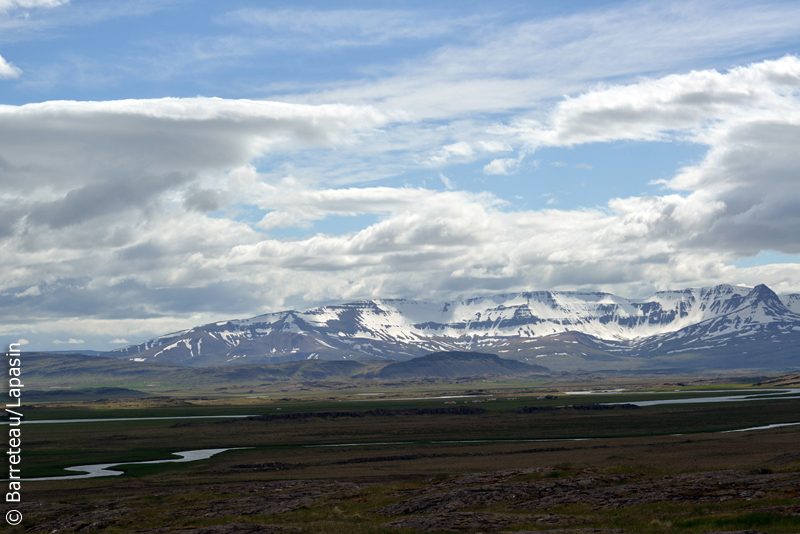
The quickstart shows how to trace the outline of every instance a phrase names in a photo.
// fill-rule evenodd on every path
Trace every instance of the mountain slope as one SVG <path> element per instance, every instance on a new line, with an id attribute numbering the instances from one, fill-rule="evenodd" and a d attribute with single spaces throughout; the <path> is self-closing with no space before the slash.
<path id="1" fill-rule="evenodd" d="M 663 335 L 643 343 L 639 351 L 643 354 L 656 352 L 664 355 L 694 353 L 702 354 L 697 360 L 726 356 L 731 366 L 756 369 L 765 367 L 766 362 L 773 369 L 788 369 L 800 366 L 800 316 L 789 309 L 777 295 L 765 285 L 758 285 L 735 307 L 718 315 L 672 333 Z"/>

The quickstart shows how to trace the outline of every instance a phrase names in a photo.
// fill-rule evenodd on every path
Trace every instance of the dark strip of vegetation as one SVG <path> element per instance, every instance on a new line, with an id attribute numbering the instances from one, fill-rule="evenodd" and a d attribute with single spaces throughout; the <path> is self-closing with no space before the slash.
<path id="1" fill-rule="evenodd" d="M 578 405 L 567 407 L 568 408 L 579 410 L 604 410 L 627 409 L 640 409 L 640 406 L 633 404 L 628 403 L 624 404 L 620 404 L 606 405 L 600 404 L 582 405 Z"/>
<path id="2" fill-rule="evenodd" d="M 507 451 L 448 453 L 417 453 L 397 455 L 388 455 L 368 457 L 358 457 L 330 462 L 302 463 L 295 463 L 273 462 L 232 465 L 232 469 L 241 469 L 261 471 L 278 471 L 282 470 L 312 467 L 318 467 L 326 465 L 339 465 L 396 461 L 404 461 L 433 458 L 452 458 L 463 457 L 498 456 L 538 453 L 557 452 L 570 450 L 601 449 L 610 448 L 606 445 L 595 445 L 597 446 L 568 448 L 564 447 L 545 447 Z"/>
<path id="3" fill-rule="evenodd" d="M 246 419 L 257 421 L 292 420 L 312 418 L 358 418 L 368 416 L 380 417 L 426 415 L 473 415 L 487 413 L 486 409 L 472 406 L 456 405 L 458 406 L 418 408 L 396 409 L 381 408 L 365 411 L 335 411 L 269 414 L 250 417 Z M 639 409 L 638 405 L 630 404 L 609 405 L 593 404 L 591 405 L 580 405 L 564 407 L 542 406 L 524 406 L 510 411 L 518 413 L 531 413 L 541 411 L 550 411 L 567 409 L 578 410 L 604 410 Z M 218 423 L 234 422 L 237 420 L 225 420 Z"/>
<path id="4" fill-rule="evenodd" d="M 313 418 L 341 418 L 345 417 L 354 418 L 369 416 L 379 417 L 390 416 L 429 415 L 467 415 L 482 414 L 486 412 L 486 409 L 477 407 L 465 406 L 453 406 L 451 407 L 423 408 L 393 409 L 386 409 L 380 408 L 364 412 L 358 411 L 334 411 L 299 413 L 292 413 L 270 414 L 249 417 L 246 419 L 257 421 L 290 420 Z"/>
<path id="5" fill-rule="evenodd" d="M 412 460 L 426 458 L 432 458 L 490 456 L 517 454 L 524 454 L 548 452 L 554 452 L 570 450 L 576 450 L 563 447 L 547 447 L 545 448 L 539 448 L 511 451 L 489 452 L 440 453 L 423 453 L 399 455 L 393 455 L 369 457 L 360 457 L 332 462 L 335 465 L 340 465 L 356 463 L 381 462 L 387 461 Z M 578 447 L 581 449 L 588 447 Z"/>
<path id="6" fill-rule="evenodd" d="M 375 409 L 367 411 L 367 414 L 375 416 L 413 415 L 431 415 L 435 414 L 460 415 L 484 414 L 487 410 L 479 407 L 465 406 L 456 406 L 429 408 L 388 409 Z"/>
<path id="7" fill-rule="evenodd" d="M 311 418 L 317 418 L 364 417 L 366 413 L 358 411 L 326 411 L 324 412 L 298 413 L 292 413 L 270 414 L 248 417 L 247 420 L 260 421 L 287 420 L 291 420 Z"/>
<path id="8" fill-rule="evenodd" d="M 627 404 L 602 405 L 604 404 L 579 405 L 559 407 L 551 406 L 522 406 L 512 411 L 519 413 L 532 413 L 542 411 L 551 411 L 568 409 L 589 411 L 604 410 L 629 409 L 640 409 L 640 407 L 634 404 L 625 403 Z"/>
<path id="9" fill-rule="evenodd" d="M 25 392 L 25 401 L 59 401 L 82 400 L 93 400 L 97 401 L 106 400 L 113 398 L 135 398 L 152 397 L 149 393 L 131 389 L 118 387 L 98 387 L 94 388 L 64 389 L 42 390 L 30 390 Z"/>

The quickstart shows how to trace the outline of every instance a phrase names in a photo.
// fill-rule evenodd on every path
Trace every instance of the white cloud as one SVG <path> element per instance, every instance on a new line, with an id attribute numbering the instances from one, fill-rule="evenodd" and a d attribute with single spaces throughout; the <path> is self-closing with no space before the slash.
<path id="1" fill-rule="evenodd" d="M 109 341 L 110 344 L 123 344 L 127 345 L 131 343 L 127 340 L 123 338 L 119 338 Z"/>
<path id="2" fill-rule="evenodd" d="M 437 166 L 441 166 L 454 160 L 461 161 L 468 161 L 474 153 L 472 146 L 468 143 L 464 141 L 449 144 L 444 146 L 429 158 L 430 163 Z"/>
<path id="3" fill-rule="evenodd" d="M 512 174 L 518 171 L 523 157 L 519 158 L 500 158 L 492 160 L 489 164 L 485 165 L 483 169 L 484 174 L 493 175 L 507 175 Z"/>
<path id="4" fill-rule="evenodd" d="M 50 8 L 57 7 L 69 3 L 69 0 L 0 0 L 0 13 L 14 9 Z"/>
<path id="5" fill-rule="evenodd" d="M 21 292 L 15 294 L 16 297 L 39 296 L 41 293 L 39 286 L 34 285 Z"/>
<path id="6" fill-rule="evenodd" d="M 79 340 L 72 338 L 70 338 L 70 339 L 66 341 L 54 340 L 51 342 L 54 344 L 83 344 L 84 342 L 83 340 Z"/>
<path id="7" fill-rule="evenodd" d="M 1 181 L 8 201 L 10 195 L 19 195 L 7 209 L 5 229 L 0 220 L 0 234 L 9 232 L 24 220 L 26 226 L 62 227 L 124 210 L 140 208 L 192 184 L 216 184 L 222 173 L 276 150 L 284 152 L 355 142 L 359 131 L 368 130 L 387 122 L 386 116 L 372 109 L 338 105 L 320 106 L 302 106 L 270 102 L 208 98 L 168 99 L 102 102 L 50 102 L 20 106 L 0 106 L 0 157 L 5 166 Z M 194 189 L 187 194 L 197 195 L 198 189 Z M 59 175 L 57 182 L 49 177 Z"/>
<path id="8" fill-rule="evenodd" d="M 456 183 L 446 176 L 440 172 L 439 177 L 445 186 L 447 190 L 452 190 L 456 189 Z"/>
<path id="9" fill-rule="evenodd" d="M 342 236 L 318 235 L 304 240 L 284 242 L 271 240 L 235 247 L 227 257 L 219 261 L 231 271 L 248 272 L 252 281 L 271 294 L 266 299 L 281 304 L 287 296 L 277 289 L 288 283 L 292 288 L 303 287 L 302 301 L 311 303 L 319 300 L 408 295 L 422 297 L 449 297 L 454 292 L 494 289 L 545 287 L 609 286 L 628 293 L 636 292 L 641 279 L 660 280 L 666 287 L 678 280 L 688 281 L 722 279 L 726 255 L 707 251 L 675 255 L 676 250 L 669 235 L 653 232 L 659 221 L 656 209 L 649 218 L 647 209 L 622 204 L 612 215 L 594 211 L 504 212 L 492 197 L 476 197 L 460 192 L 432 194 L 412 210 L 399 212 L 359 232 Z"/>
<path id="10" fill-rule="evenodd" d="M 28 345 L 30 343 L 27 339 L 21 338 L 19 339 L 18 339 L 17 343 L 24 346 L 24 345 Z"/>
<path id="11" fill-rule="evenodd" d="M 746 256 L 771 248 L 786 253 L 800 252 L 800 217 L 796 208 L 800 203 L 800 190 L 797 179 L 800 157 L 793 148 L 800 139 L 800 59 L 788 56 L 778 60 L 760 62 L 721 73 L 712 70 L 698 71 L 622 86 L 601 88 L 561 102 L 555 109 L 551 120 L 545 124 L 518 123 L 513 127 L 529 146 L 562 146 L 619 140 L 687 140 L 710 146 L 709 152 L 699 164 L 686 166 L 672 179 L 661 181 L 666 187 L 687 192 L 687 197 L 665 196 L 653 202 L 643 198 L 613 201 L 610 206 L 628 211 L 627 205 L 637 205 L 631 211 L 653 217 L 649 233 L 671 232 L 676 245 L 708 248 Z"/>
<path id="12" fill-rule="evenodd" d="M 511 151 L 512 149 L 509 144 L 505 141 L 493 140 L 481 140 L 476 143 L 479 148 L 483 151 L 488 153 L 505 152 Z"/>
<path id="13" fill-rule="evenodd" d="M 367 213 L 374 214 L 383 214 L 405 209 L 410 209 L 430 193 L 423 189 L 379 187 L 317 190 L 289 186 L 284 183 L 274 186 L 262 184 L 251 189 L 252 201 L 264 209 L 274 210 L 263 217 L 258 226 L 266 230 L 283 226 L 295 226 L 315 220 L 321 220 L 330 215 L 350 216 Z M 284 191 L 292 191 L 292 195 L 286 195 Z"/>
<path id="14" fill-rule="evenodd" d="M 793 111 L 796 100 L 793 88 L 800 86 L 800 62 L 796 57 L 787 56 L 779 60 L 762 62 L 722 73 L 713 70 L 693 71 L 687 74 L 677 74 L 633 84 L 599 88 L 565 100 L 559 103 L 547 124 L 520 121 L 513 126 L 531 146 L 571 146 L 576 144 L 628 140 L 658 141 L 679 138 L 676 134 L 707 144 L 717 122 L 721 121 L 731 124 L 735 121 L 761 119 Z"/>
<path id="15" fill-rule="evenodd" d="M 0 55 L 0 78 L 18 78 L 22 72 L 19 68 L 9 62 Z"/>

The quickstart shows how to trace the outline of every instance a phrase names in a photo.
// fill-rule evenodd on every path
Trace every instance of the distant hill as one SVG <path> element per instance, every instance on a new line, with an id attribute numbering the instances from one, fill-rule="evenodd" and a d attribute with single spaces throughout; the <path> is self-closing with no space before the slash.
<path id="1" fill-rule="evenodd" d="M 160 362 L 138 362 L 78 354 L 23 353 L 27 391 L 23 401 L 64 400 L 84 396 L 83 400 L 129 396 L 140 392 L 122 388 L 141 388 L 151 383 L 172 387 L 229 387 L 233 385 L 254 385 L 279 381 L 345 381 L 363 379 L 444 378 L 498 376 L 516 378 L 548 374 L 548 368 L 500 358 L 490 354 L 451 352 L 433 354 L 405 362 L 396 362 L 389 360 L 336 361 L 322 360 L 308 360 L 259 365 L 233 365 L 197 368 Z M 75 389 L 66 389 L 99 384 L 118 387 Z M 59 388 L 49 392 L 44 388 Z"/>
<path id="2" fill-rule="evenodd" d="M 184 386 L 197 386 L 226 385 L 240 383 L 269 382 L 280 380 L 347 380 L 379 369 L 390 362 L 372 362 L 309 360 L 262 365 L 243 365 L 196 368 L 163 362 L 134 362 L 112 358 L 79 354 L 23 353 L 22 357 L 27 387 L 33 389 L 100 384 L 117 385 L 136 383 L 154 383 Z M 32 396 L 26 395 L 25 400 L 31 400 Z"/>
<path id="3" fill-rule="evenodd" d="M 344 381 L 356 378 L 366 378 L 368 373 L 377 371 L 389 362 L 383 361 L 338 361 L 316 360 L 305 360 L 261 365 L 233 365 L 216 367 L 196 368 L 184 368 L 201 383 L 211 383 L 215 380 L 223 381 L 228 383 L 243 382 L 270 382 L 280 380 L 313 381 L 320 380 L 329 380 Z"/>
<path id="4" fill-rule="evenodd" d="M 31 352 L 23 352 L 21 357 L 26 386 L 32 389 L 55 386 L 109 384 L 117 385 L 129 382 L 156 381 L 162 377 L 186 370 L 185 366 L 161 362 L 139 362 L 137 366 L 132 362 L 105 357 L 73 353 Z"/>
<path id="5" fill-rule="evenodd" d="M 85 349 L 74 349 L 76 350 L 53 351 L 41 351 L 42 353 L 57 354 L 80 354 L 92 356 L 97 356 L 106 353 L 108 351 L 101 351 Z"/>
<path id="6" fill-rule="evenodd" d="M 81 401 L 105 399 L 139 398 L 151 396 L 150 394 L 141 391 L 118 387 L 98 387 L 94 388 L 63 389 L 37 390 L 29 390 L 24 393 L 24 402 L 39 402 L 43 401 L 47 402 L 62 401 Z"/>
<path id="7" fill-rule="evenodd" d="M 545 367 L 502 358 L 492 354 L 450 351 L 434 353 L 402 362 L 392 363 L 384 367 L 378 372 L 378 376 L 383 379 L 422 378 L 426 377 L 447 378 L 474 377 L 478 376 L 493 377 L 525 377 L 533 375 L 548 375 L 550 370 Z"/>

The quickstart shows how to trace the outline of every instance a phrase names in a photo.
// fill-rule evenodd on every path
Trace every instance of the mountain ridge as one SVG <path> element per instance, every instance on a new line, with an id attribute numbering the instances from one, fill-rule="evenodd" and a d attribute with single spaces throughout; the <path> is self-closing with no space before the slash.
<path id="1" fill-rule="evenodd" d="M 766 344 L 776 352 L 786 346 L 796 357 L 800 343 L 800 314 L 793 310 L 800 305 L 800 294 L 780 297 L 762 283 L 752 288 L 727 285 L 658 292 L 643 299 L 629 299 L 608 293 L 547 291 L 509 293 L 437 303 L 400 299 L 379 299 L 264 314 L 247 319 L 222 321 L 163 336 L 103 354 L 135 361 L 167 361 L 195 366 L 275 362 L 305 359 L 386 359 L 405 360 L 436 351 L 489 352 L 520 361 L 541 363 L 544 357 L 550 369 L 591 368 L 642 368 L 644 358 L 650 365 L 671 366 L 664 360 L 679 354 L 713 353 L 725 349 L 744 367 L 785 369 L 800 365 L 796 359 L 782 355 L 773 363 L 752 361 L 754 339 Z M 780 349 L 770 343 L 781 342 Z"/>

